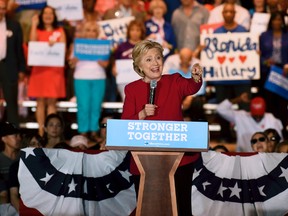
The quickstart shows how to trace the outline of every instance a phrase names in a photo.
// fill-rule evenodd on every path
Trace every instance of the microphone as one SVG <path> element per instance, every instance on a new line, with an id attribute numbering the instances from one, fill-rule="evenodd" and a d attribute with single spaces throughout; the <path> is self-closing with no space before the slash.
<path id="1" fill-rule="evenodd" d="M 155 98 L 155 93 L 157 85 L 157 81 L 155 80 L 151 80 L 150 85 L 150 89 L 149 100 L 149 104 L 154 104 Z"/>

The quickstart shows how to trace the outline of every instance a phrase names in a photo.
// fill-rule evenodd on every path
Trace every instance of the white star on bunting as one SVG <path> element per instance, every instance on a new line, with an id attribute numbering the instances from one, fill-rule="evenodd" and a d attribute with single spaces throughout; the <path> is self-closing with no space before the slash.
<path id="1" fill-rule="evenodd" d="M 72 177 L 71 183 L 68 185 L 69 189 L 68 193 L 72 193 L 71 192 L 76 190 L 77 183 L 76 185 L 73 178 Z"/>
<path id="2" fill-rule="evenodd" d="M 193 174 L 193 179 L 196 179 L 200 174 L 202 170 L 202 167 L 201 169 L 197 171 L 195 168 L 195 172 Z"/>
<path id="3" fill-rule="evenodd" d="M 206 186 L 207 186 L 212 184 L 207 181 L 202 184 L 203 186 L 204 192 L 206 190 Z"/>
<path id="4" fill-rule="evenodd" d="M 110 188 L 110 186 L 110 183 L 106 185 L 106 187 L 109 191 L 111 193 L 115 193 L 111 190 L 110 190 L 109 186 Z"/>
<path id="5" fill-rule="evenodd" d="M 281 167 L 280 166 L 282 173 L 279 177 L 283 177 L 287 180 L 285 181 L 288 182 L 288 168 L 285 169 Z"/>
<path id="6" fill-rule="evenodd" d="M 25 153 L 25 159 L 27 159 L 29 155 L 31 155 L 36 156 L 34 152 L 34 148 L 29 147 L 31 148 L 26 148 L 25 151 L 26 155 Z"/>
<path id="7" fill-rule="evenodd" d="M 49 173 L 46 173 L 46 176 L 44 178 L 40 179 L 40 180 L 45 182 L 45 186 L 49 180 L 50 182 L 50 180 L 54 174 L 49 175 Z"/>
<path id="8" fill-rule="evenodd" d="M 242 189 L 238 187 L 238 183 L 236 182 L 234 187 L 229 187 L 230 191 L 231 190 L 230 198 L 233 196 L 237 196 L 240 200 L 240 193 L 242 190 Z"/>
<path id="9" fill-rule="evenodd" d="M 227 187 L 223 187 L 222 182 L 220 186 L 217 194 L 220 194 L 223 198 L 223 191 L 227 189 Z"/>
<path id="10" fill-rule="evenodd" d="M 267 196 L 263 191 L 265 186 L 266 185 L 259 187 L 258 188 L 259 192 L 261 196 Z"/>
<path id="11" fill-rule="evenodd" d="M 130 178 L 129 178 L 131 175 L 130 171 L 129 173 L 128 170 L 124 171 L 120 171 L 119 169 L 119 171 L 123 178 L 124 178 L 129 182 L 130 182 Z"/>

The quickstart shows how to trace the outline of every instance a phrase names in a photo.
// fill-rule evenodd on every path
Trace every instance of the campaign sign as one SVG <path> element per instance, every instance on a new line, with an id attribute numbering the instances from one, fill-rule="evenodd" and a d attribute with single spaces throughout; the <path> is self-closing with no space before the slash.
<path id="1" fill-rule="evenodd" d="M 123 120 L 109 119 L 107 122 L 107 134 L 106 147 L 109 149 L 116 149 L 158 151 L 207 151 L 209 141 L 208 122 L 168 121 L 132 120 Z"/>
<path id="2" fill-rule="evenodd" d="M 259 35 L 267 30 L 269 21 L 271 16 L 271 14 L 269 13 L 256 13 L 258 12 L 254 13 L 251 21 L 250 32 L 255 33 L 257 33 Z"/>
<path id="3" fill-rule="evenodd" d="M 28 43 L 28 65 L 31 66 L 64 66 L 65 52 L 65 43 L 55 43 L 55 44 L 51 46 L 48 42 L 38 42 L 32 41 Z"/>
<path id="4" fill-rule="evenodd" d="M 102 21 L 99 21 L 98 23 L 101 28 L 101 37 L 103 37 L 109 40 L 112 40 L 112 44 L 114 48 L 115 47 L 121 43 L 126 41 L 127 39 L 127 28 L 130 22 L 135 19 L 133 16 L 129 17 L 119 18 Z"/>
<path id="5" fill-rule="evenodd" d="M 74 41 L 74 56 L 78 58 L 80 60 L 86 60 L 90 61 L 97 60 L 108 60 L 110 56 L 111 50 L 111 41 L 109 40 L 89 39 L 77 38 Z"/>
<path id="6" fill-rule="evenodd" d="M 257 51 L 259 46 L 259 38 L 257 34 L 247 33 L 226 33 L 224 34 L 201 34 L 201 42 L 205 47 L 201 52 L 201 62 L 203 66 L 203 73 L 205 81 L 230 80 L 243 80 L 260 79 L 260 64 L 259 55 Z"/>
<path id="7" fill-rule="evenodd" d="M 270 91 L 275 93 L 288 100 L 288 78 L 284 76 L 283 75 L 283 70 L 280 68 L 276 66 L 272 66 L 268 77 L 265 84 L 265 88 Z"/>
<path id="8" fill-rule="evenodd" d="M 124 84 L 132 82 L 141 78 L 134 70 L 133 67 L 133 60 L 131 59 L 120 59 L 115 61 L 117 74 L 116 79 L 116 83 L 119 84 Z"/>
<path id="9" fill-rule="evenodd" d="M 83 11 L 82 0 L 60 0 L 62 1 L 56 0 L 47 0 L 47 4 L 52 7 L 55 8 L 57 15 L 58 20 L 81 20 L 83 19 Z"/>
<path id="10" fill-rule="evenodd" d="M 19 8 L 18 6 L 17 11 L 19 11 L 23 9 L 25 10 L 26 9 L 41 9 L 45 7 L 46 5 L 46 0 L 15 0 L 15 3 L 19 5 Z"/>

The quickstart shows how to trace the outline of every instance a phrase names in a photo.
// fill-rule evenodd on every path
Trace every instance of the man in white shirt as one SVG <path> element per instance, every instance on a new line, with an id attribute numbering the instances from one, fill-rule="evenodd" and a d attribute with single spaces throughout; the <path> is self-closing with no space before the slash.
<path id="1" fill-rule="evenodd" d="M 243 26 L 244 27 L 249 31 L 250 27 L 250 20 L 251 18 L 248 10 L 241 6 L 236 4 L 237 1 L 235 0 L 225 0 L 225 3 L 231 3 L 235 4 L 235 9 L 236 13 L 235 16 L 235 20 L 238 24 Z M 222 13 L 224 5 L 224 3 L 214 8 L 210 13 L 208 20 L 208 24 L 219 23 L 225 22 L 224 21 L 224 17 L 223 19 Z"/>
<path id="2" fill-rule="evenodd" d="M 237 146 L 237 151 L 244 152 L 251 152 L 253 151 L 251 147 L 250 140 L 252 136 L 255 132 L 263 131 L 269 128 L 274 128 L 280 135 L 282 139 L 282 134 L 283 126 L 280 120 L 274 117 L 273 114 L 266 112 L 266 104 L 263 98 L 259 97 L 253 98 L 250 103 L 250 112 L 242 110 L 234 110 L 232 107 L 233 104 L 237 104 L 243 102 L 249 103 L 248 93 L 243 92 L 240 96 L 230 100 L 226 99 L 217 106 L 217 112 L 225 119 L 230 122 L 234 124 L 236 128 Z"/>

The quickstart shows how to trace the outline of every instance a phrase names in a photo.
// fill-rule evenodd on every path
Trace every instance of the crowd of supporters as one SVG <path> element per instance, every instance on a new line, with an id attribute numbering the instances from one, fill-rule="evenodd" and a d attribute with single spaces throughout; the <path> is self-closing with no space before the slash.
<path id="1" fill-rule="evenodd" d="M 37 100 L 36 119 L 39 125 L 39 134 L 43 135 L 43 126 L 46 115 L 57 112 L 56 102 L 60 100 L 72 100 L 76 98 L 78 109 L 81 111 L 77 113 L 78 132 L 85 136 L 91 135 L 92 139 L 98 139 L 99 127 L 98 123 L 101 113 L 101 102 L 106 101 L 123 101 L 125 84 L 116 83 L 117 71 L 115 61 L 119 59 L 131 59 L 131 53 L 135 44 L 141 40 L 146 39 L 155 40 L 163 45 L 165 54 L 165 62 L 171 56 L 180 54 L 181 49 L 185 48 L 192 53 L 186 67 L 189 71 L 190 64 L 194 62 L 201 62 L 200 53 L 204 45 L 200 43 L 200 27 L 204 24 L 222 23 L 222 25 L 213 32 L 218 33 L 249 32 L 252 19 L 255 13 L 266 13 L 272 15 L 266 31 L 259 35 L 260 75 L 260 80 L 252 80 L 207 82 L 208 87 L 215 87 L 215 101 L 204 89 L 203 102 L 212 101 L 219 103 L 226 99 L 231 99 L 240 95 L 246 91 L 251 98 L 251 87 L 257 87 L 257 96 L 263 97 L 267 102 L 266 110 L 282 121 L 284 134 L 286 138 L 287 114 L 287 100 L 277 94 L 268 91 L 264 88 L 271 66 L 276 65 L 283 69 L 283 78 L 287 77 L 288 69 L 287 41 L 287 2 L 282 0 L 254 1 L 250 3 L 232 0 L 220 1 L 181 0 L 172 2 L 155 0 L 149 1 L 123 0 L 106 2 L 98 0 L 83 0 L 83 20 L 72 21 L 68 20 L 58 21 L 56 11 L 53 7 L 45 5 L 45 0 L 33 7 L 24 7 L 11 0 L 7 2 L 6 14 L 7 18 L 18 21 L 22 26 L 24 54 L 27 62 L 28 48 L 28 43 L 32 41 L 47 41 L 52 47 L 55 42 L 62 42 L 66 44 L 65 67 L 27 66 L 25 72 L 21 67 L 21 74 L 18 85 L 19 90 L 18 95 L 19 102 L 29 99 Z M 101 35 L 99 21 L 132 17 L 136 18 L 127 27 L 127 34 L 126 41 L 120 42 L 113 47 L 109 61 L 80 61 L 73 56 L 73 42 L 75 38 L 105 39 L 105 36 Z M 219 121 L 222 128 L 221 136 L 229 142 L 230 136 L 227 122 L 220 117 Z M 6 114 L 6 120 L 19 126 L 19 120 Z M 242 103 L 238 106 L 248 111 L 249 104 Z M 193 103 L 191 98 L 182 107 L 190 107 Z M 18 114 L 27 115 L 20 105 Z M 192 115 L 193 111 L 185 111 L 185 115 Z M 7 100 L 3 89 L 3 101 Z M 181 65 L 181 61 L 178 69 L 182 71 Z"/>
<path id="2" fill-rule="evenodd" d="M 148 1 L 124 0 L 106 2 L 98 0 L 83 0 L 83 20 L 59 20 L 55 9 L 42 1 L 36 5 L 28 6 L 19 5 L 15 0 L 7 1 L 6 17 L 18 21 L 21 25 L 23 36 L 23 48 L 26 61 L 28 57 L 28 43 L 32 41 L 47 41 L 51 47 L 55 42 L 62 42 L 66 44 L 65 67 L 29 66 L 21 74 L 18 85 L 19 114 L 24 116 L 28 113 L 20 106 L 23 100 L 37 100 L 36 119 L 39 125 L 39 134 L 44 135 L 43 125 L 46 116 L 57 111 L 56 102 L 62 100 L 76 100 L 78 109 L 77 115 L 78 133 L 97 141 L 99 134 L 99 121 L 101 114 L 101 103 L 105 101 L 111 102 L 124 100 L 124 88 L 127 83 L 116 83 L 117 71 L 115 62 L 119 59 L 131 59 L 131 53 L 135 44 L 141 40 L 146 39 L 155 40 L 163 45 L 165 56 L 165 73 L 169 73 L 172 66 L 168 62 L 168 58 L 180 54 L 181 49 L 186 49 L 189 54 L 186 67 L 183 58 L 173 69 L 181 71 L 185 66 L 188 71 L 195 62 L 201 62 L 200 53 L 204 46 L 200 42 L 200 25 L 218 23 L 220 27 L 213 29 L 215 33 L 249 32 L 254 13 L 265 13 L 271 15 L 265 32 L 259 34 L 260 80 L 224 81 L 210 82 L 204 83 L 209 87 L 216 89 L 212 95 L 205 91 L 201 93 L 200 106 L 207 102 L 221 103 L 224 99 L 231 99 L 241 95 L 244 91 L 252 98 L 251 87 L 256 87 L 256 94 L 266 100 L 266 110 L 282 121 L 284 138 L 287 136 L 287 100 L 277 94 L 270 92 L 264 88 L 265 82 L 269 74 L 271 66 L 276 65 L 283 69 L 283 78 L 287 77 L 288 69 L 288 46 L 286 41 L 287 35 L 287 2 L 283 0 L 265 0 L 249 2 L 232 0 L 214 1 L 189 0 L 169 1 L 156 0 Z M 74 39 L 79 38 L 106 39 L 101 31 L 99 21 L 118 19 L 132 16 L 136 19 L 127 24 L 127 36 L 124 41 L 114 44 L 109 61 L 88 61 L 78 60 L 73 54 Z M 197 109 L 197 114 L 190 108 L 199 105 L 199 97 L 188 98 L 183 103 L 183 114 L 193 121 L 203 117 L 203 109 Z M 219 115 L 219 121 L 221 125 L 221 136 L 224 141 L 231 141 L 231 135 L 229 131 L 230 124 Z M 20 119 L 8 117 L 7 112 L 3 119 L 18 125 Z M 249 103 L 240 103 L 239 108 L 249 111 Z M 4 92 L 3 101 L 7 100 Z"/>
<path id="3" fill-rule="evenodd" d="M 156 0 L 148 1 L 126 0 L 82 0 L 83 10 L 83 20 L 58 20 L 55 8 L 47 5 L 45 1 L 31 7 L 24 7 L 13 0 L 0 0 L 0 42 L 6 41 L 4 35 L 8 38 L 13 36 L 7 23 L 7 28 L 2 25 L 5 20 L 12 20 L 20 23 L 21 31 L 17 33 L 22 46 L 19 53 L 13 53 L 18 62 L 9 64 L 14 66 L 26 59 L 26 67 L 22 65 L 18 67 L 19 82 L 6 86 L 10 77 L 4 75 L 4 64 L 8 65 L 9 53 L 14 51 L 7 42 L 7 55 L 6 47 L 0 46 L 0 96 L 0 105 L 7 103 L 5 116 L 2 107 L 0 111 L 0 117 L 2 121 L 7 121 L 19 127 L 19 118 L 14 117 L 17 110 L 17 115 L 27 116 L 27 112 L 21 106 L 22 100 L 33 100 L 37 101 L 36 113 L 35 117 L 39 125 L 39 134 L 31 135 L 28 143 L 20 145 L 17 130 L 10 125 L 3 124 L 0 129 L 1 139 L 0 175 L 6 177 L 1 180 L 8 180 L 9 168 L 13 161 L 17 161 L 20 147 L 33 146 L 32 140 L 37 140 L 37 147 L 62 148 L 78 148 L 83 149 L 92 148 L 105 149 L 105 119 L 115 117 L 112 113 L 104 114 L 101 108 L 102 102 L 122 102 L 125 96 L 124 91 L 125 83 L 116 83 L 117 72 L 116 61 L 120 59 L 132 59 L 132 49 L 137 42 L 145 39 L 154 40 L 160 43 L 164 49 L 164 73 L 183 72 L 183 76 L 189 71 L 194 63 L 201 63 L 200 51 L 204 48 L 200 41 L 200 25 L 217 23 L 221 23 L 214 33 L 249 32 L 253 16 L 257 13 L 271 14 L 270 20 L 265 31 L 259 35 L 260 75 L 260 80 L 225 81 L 204 83 L 201 93 L 188 98 L 183 103 L 183 114 L 186 120 L 204 120 L 203 104 L 208 102 L 221 103 L 219 117 L 222 129 L 221 137 L 227 141 L 231 138 L 227 127 L 237 124 L 238 130 L 245 124 L 249 124 L 250 135 L 246 135 L 247 144 L 251 150 L 268 152 L 281 151 L 287 152 L 287 128 L 288 124 L 287 105 L 287 99 L 264 88 L 265 82 L 272 66 L 276 66 L 283 70 L 283 80 L 288 78 L 288 0 L 258 0 L 248 1 L 226 0 L 183 0 L 171 1 Z M 78 38 L 95 39 L 105 39 L 105 35 L 101 34 L 99 21 L 118 19 L 132 16 L 133 20 L 127 24 L 127 35 L 126 40 L 114 46 L 109 60 L 87 61 L 77 59 L 73 53 L 74 39 Z M 48 66 L 27 66 L 28 50 L 28 43 L 33 41 L 49 42 L 50 47 L 59 42 L 65 43 L 65 63 L 64 67 Z M 71 140 L 70 146 L 66 144 L 63 134 L 64 124 L 63 120 L 57 113 L 56 102 L 63 101 L 77 101 L 77 119 L 79 136 Z M 228 118 L 228 109 L 232 103 L 238 103 L 240 109 L 250 112 L 249 102 L 251 98 L 257 96 L 266 102 L 264 107 L 260 107 L 262 116 L 257 115 L 246 117 L 255 121 L 257 125 L 254 129 L 249 122 L 237 122 L 235 114 Z M 265 113 L 270 113 L 279 120 L 278 128 L 269 127 L 262 122 Z M 7 190 L 0 187 L 0 203 L 7 201 Z M 18 94 L 19 105 L 14 111 L 12 97 L 16 96 L 9 88 Z M 216 92 L 211 95 L 205 89 L 215 88 Z M 251 92 L 251 87 L 256 87 L 257 92 Z M 13 192 L 15 186 L 17 194 L 17 184 L 11 186 Z M 5 70 L 8 75 L 10 69 L 5 66 Z M 19 206 L 12 203 L 18 211 Z M 15 135 L 10 139 L 6 138 L 10 135 Z M 11 71 L 16 69 L 11 65 Z"/>

